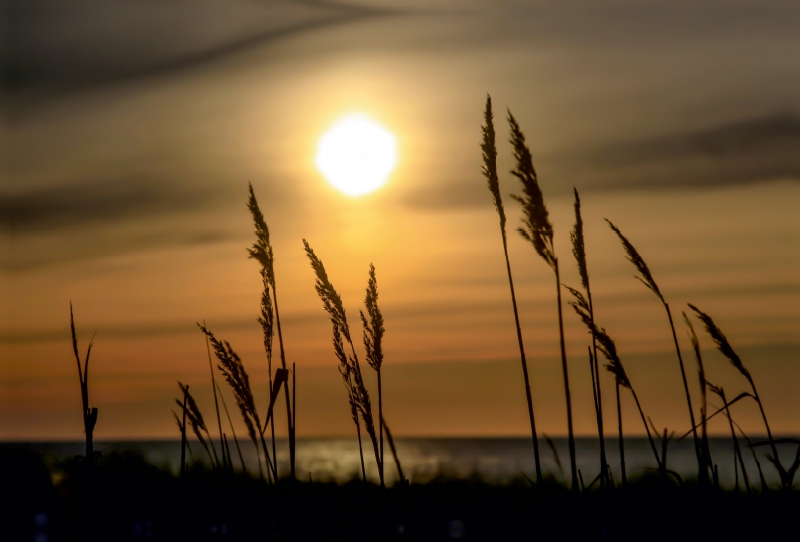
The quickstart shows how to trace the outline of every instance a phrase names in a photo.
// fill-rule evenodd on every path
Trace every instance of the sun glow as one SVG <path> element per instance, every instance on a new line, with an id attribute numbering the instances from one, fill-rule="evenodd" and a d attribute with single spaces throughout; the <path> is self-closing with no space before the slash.
<path id="1" fill-rule="evenodd" d="M 397 142 L 395 136 L 382 126 L 363 114 L 351 114 L 337 121 L 319 140 L 315 162 L 320 171 L 332 185 L 345 194 L 352 196 L 358 196 L 374 191 L 385 183 L 397 163 Z"/>

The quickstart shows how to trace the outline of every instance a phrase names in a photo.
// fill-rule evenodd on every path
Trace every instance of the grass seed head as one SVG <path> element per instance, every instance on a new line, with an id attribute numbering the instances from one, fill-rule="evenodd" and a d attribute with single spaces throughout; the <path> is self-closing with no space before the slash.
<path id="1" fill-rule="evenodd" d="M 483 164 L 482 171 L 487 180 L 488 187 L 493 197 L 494 204 L 500 219 L 501 228 L 505 234 L 506 218 L 500 192 L 497 170 L 497 156 L 495 132 L 493 122 L 492 102 L 491 97 L 487 95 L 487 99 L 484 117 L 485 123 L 482 128 L 482 134 L 483 136 L 481 146 L 483 157 Z"/>
<path id="2" fill-rule="evenodd" d="M 749 380 L 751 380 L 750 374 L 739 357 L 735 352 L 724 334 L 716 325 L 711 317 L 691 304 L 687 305 L 695 312 L 697 317 L 702 321 L 706 330 L 709 334 L 720 352 L 726 357 L 739 372 Z"/>
<path id="3" fill-rule="evenodd" d="M 509 110 L 508 119 L 511 130 L 511 140 L 514 150 L 514 157 L 516 161 L 516 168 L 510 172 L 521 181 L 523 188 L 523 194 L 511 196 L 522 205 L 524 214 L 523 223 L 524 227 L 517 229 L 522 236 L 533 244 L 537 253 L 555 270 L 556 260 L 553 248 L 553 230 L 538 182 L 538 177 L 532 162 L 532 156 L 525 142 L 525 138 L 521 131 L 517 122 Z"/>
<path id="4" fill-rule="evenodd" d="M 635 248 L 614 224 L 606 218 L 606 221 L 614 232 L 615 232 L 622 242 L 628 258 L 638 270 L 641 276 L 635 277 L 639 280 L 649 289 L 655 293 L 663 303 L 665 301 L 646 263 Z"/>

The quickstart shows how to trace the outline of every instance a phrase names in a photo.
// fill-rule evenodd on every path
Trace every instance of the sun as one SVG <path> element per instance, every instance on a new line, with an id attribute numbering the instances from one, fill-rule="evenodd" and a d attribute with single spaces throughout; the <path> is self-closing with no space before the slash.
<path id="1" fill-rule="evenodd" d="M 364 114 L 359 113 L 349 115 L 338 120 L 319 140 L 315 161 L 319 170 L 332 185 L 345 194 L 352 196 L 359 196 L 373 191 L 384 185 L 397 162 L 397 141 L 394 135 L 385 128 Z"/>

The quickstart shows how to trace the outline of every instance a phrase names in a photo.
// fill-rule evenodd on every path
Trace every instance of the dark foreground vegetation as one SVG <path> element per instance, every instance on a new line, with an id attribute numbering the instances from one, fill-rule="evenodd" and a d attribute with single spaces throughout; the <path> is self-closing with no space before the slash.
<path id="1" fill-rule="evenodd" d="M 400 484 L 385 488 L 358 480 L 344 484 L 293 481 L 287 477 L 272 485 L 260 478 L 192 467 L 181 478 L 148 463 L 134 452 L 114 452 L 98 458 L 89 472 L 80 458 L 49 465 L 28 449 L 5 446 L 2 453 L 4 512 L 9 513 L 14 531 L 9 539 L 7 522 L 3 540 L 95 541 L 156 540 L 183 541 L 224 540 L 313 540 L 317 541 L 406 540 L 663 540 L 686 539 L 741 540 L 796 532 L 795 513 L 800 507 L 800 492 L 784 490 L 750 494 L 729 492 L 688 482 L 678 485 L 656 475 L 629 479 L 625 489 L 589 490 L 579 494 L 547 478 L 539 485 L 522 478 L 504 485 L 493 485 L 476 477 L 458 480 L 438 478 L 424 484 Z"/>

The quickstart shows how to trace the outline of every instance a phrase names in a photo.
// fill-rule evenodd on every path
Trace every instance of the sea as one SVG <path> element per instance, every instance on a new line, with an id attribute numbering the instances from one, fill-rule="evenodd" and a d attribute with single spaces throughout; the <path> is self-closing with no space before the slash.
<path id="1" fill-rule="evenodd" d="M 404 477 L 414 483 L 423 483 L 437 477 L 465 478 L 472 477 L 499 484 L 508 483 L 516 479 L 535 479 L 535 464 L 532 440 L 528 438 L 398 438 L 395 442 L 397 455 Z M 303 438 L 296 441 L 296 476 L 303 480 L 344 482 L 362 476 L 358 441 L 354 438 Z M 181 440 L 158 440 L 154 441 L 112 441 L 95 443 L 95 449 L 103 454 L 125 451 L 141 454 L 146 461 L 177 473 L 180 467 Z M 552 438 L 552 446 L 542 438 L 539 443 L 542 473 L 568 483 L 571 478 L 568 439 Z M 736 464 L 732 439 L 715 437 L 709 441 L 711 455 L 722 484 L 727 487 L 744 486 L 740 467 Z M 624 453 L 627 477 L 631 478 L 656 469 L 656 462 L 652 448 L 647 438 L 625 438 Z M 22 446 L 39 455 L 53 467 L 84 452 L 84 442 L 1 443 L 0 448 Z M 692 437 L 681 440 L 673 439 L 667 447 L 667 468 L 687 480 L 697 477 L 697 465 Z M 768 458 L 768 446 L 749 447 L 740 441 L 745 470 L 751 484 L 760 488 L 758 462 L 769 485 L 779 485 L 778 474 Z M 591 485 L 600 471 L 599 439 L 575 438 L 576 464 L 585 487 Z M 252 441 L 229 442 L 232 461 L 236 469 L 246 468 L 251 475 L 258 475 L 261 451 L 257 452 Z M 618 439 L 608 439 L 606 443 L 607 462 L 615 481 L 620 481 L 620 452 Z M 186 462 L 210 464 L 209 455 L 198 440 L 190 440 Z M 363 449 L 367 478 L 377 482 L 378 474 L 371 442 L 364 440 Z M 276 438 L 275 447 L 280 474 L 287 474 L 289 469 L 288 441 Z M 397 464 L 389 446 L 385 443 L 386 480 L 389 485 L 399 480 Z M 794 459 L 797 445 L 793 444 L 779 449 L 784 465 Z M 221 454 L 220 442 L 215 440 L 214 447 Z M 267 439 L 267 444 L 272 457 L 272 443 Z M 660 455 L 661 442 L 655 441 Z"/>

